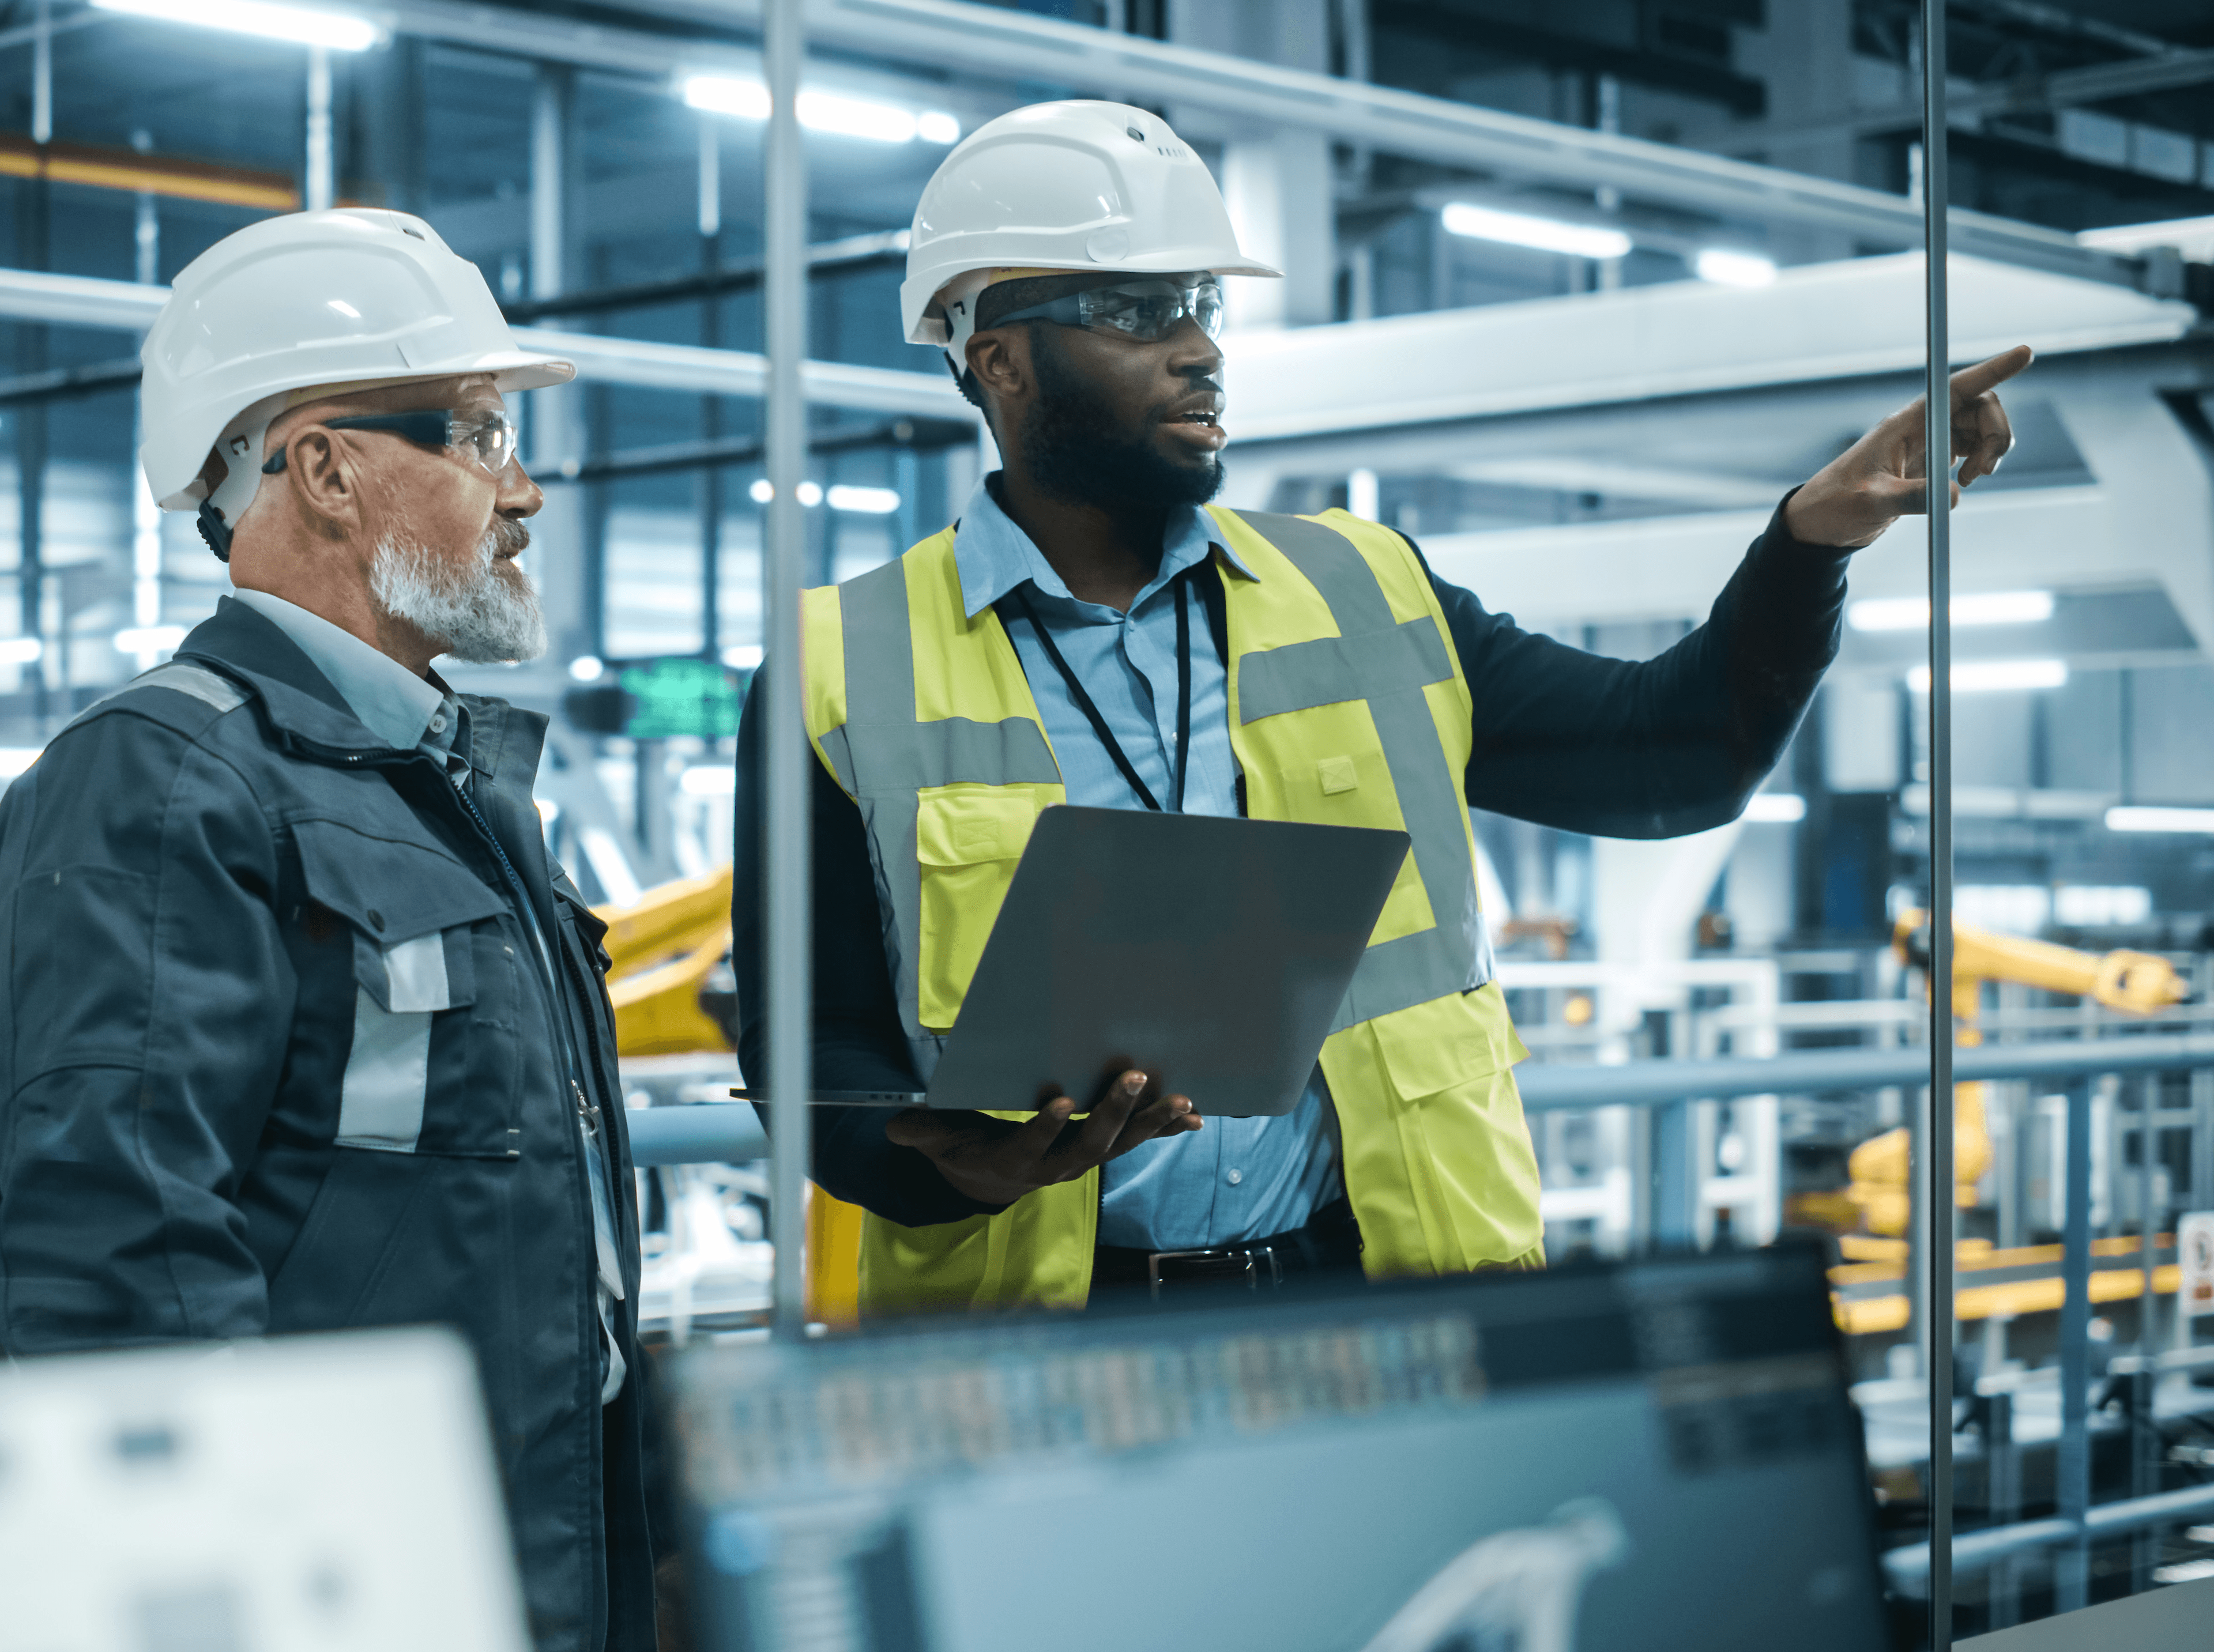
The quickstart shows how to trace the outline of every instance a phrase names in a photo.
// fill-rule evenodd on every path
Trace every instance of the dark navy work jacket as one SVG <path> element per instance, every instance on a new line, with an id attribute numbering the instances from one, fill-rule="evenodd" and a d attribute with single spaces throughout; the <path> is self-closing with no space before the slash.
<path id="1" fill-rule="evenodd" d="M 228 600 L 174 656 L 77 717 L 0 801 L 0 1348 L 10 1356 L 421 1322 L 455 1326 L 475 1350 L 533 1632 L 541 1652 L 651 1652 L 652 1560 L 641 1472 L 647 1377 L 634 1340 L 638 1232 L 598 920 L 546 851 L 531 795 L 545 721 L 498 700 L 468 696 L 474 802 L 520 877 L 560 978 L 555 1003 L 490 838 L 431 759 L 383 746 L 278 626 Z M 631 1379 L 603 1411 L 590 1189 L 575 1100 L 561 1074 L 557 1015 L 565 1016 L 609 1130 L 627 1295 L 616 1328 Z"/>

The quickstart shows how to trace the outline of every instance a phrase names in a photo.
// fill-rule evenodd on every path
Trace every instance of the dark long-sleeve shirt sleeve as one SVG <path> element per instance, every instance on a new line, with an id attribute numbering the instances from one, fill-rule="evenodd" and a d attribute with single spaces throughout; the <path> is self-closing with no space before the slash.
<path id="1" fill-rule="evenodd" d="M 873 875 L 859 811 L 810 752 L 807 759 L 811 824 L 813 1082 L 821 1089 L 919 1091 L 890 977 Z M 834 1196 L 906 1226 L 926 1226 L 997 1211 L 1005 1207 L 978 1204 L 957 1192 L 922 1154 L 885 1139 L 890 1109 L 823 1105 L 811 1109 L 811 1179 Z M 741 1067 L 751 1082 L 766 1081 L 767 993 L 760 968 L 765 930 L 761 883 L 765 858 L 761 808 L 764 736 L 760 696 L 749 693 L 737 741 L 733 941 L 734 972 L 738 984 Z"/>
<path id="2" fill-rule="evenodd" d="M 1781 755 L 1836 650 L 1848 552 L 1796 544 L 1783 527 L 1781 507 L 1697 628 L 1654 660 L 1624 662 L 1573 649 L 1485 610 L 1475 594 L 1430 575 L 1472 694 L 1475 738 L 1464 791 L 1471 807 L 1592 835 L 1648 838 L 1686 834 L 1734 819 Z M 810 753 L 815 1080 L 823 1088 L 917 1088 L 890 978 L 872 868 L 859 812 Z M 907 1226 L 929 1225 L 998 1210 L 957 1194 L 921 1154 L 886 1141 L 884 1109 L 818 1106 L 812 1118 L 813 1179 L 830 1193 Z M 766 1005 L 757 961 L 761 955 L 761 714 L 749 695 L 738 736 L 734 955 L 739 985 L 742 1065 L 750 1076 L 764 1072 Z"/>
<path id="3" fill-rule="evenodd" d="M 1707 621 L 1653 660 L 1629 662 L 1593 655 L 1516 627 L 1511 615 L 1489 613 L 1473 594 L 1431 576 L 1470 686 L 1474 710 L 1474 741 L 1464 793 L 1472 808 L 1590 835 L 1645 839 L 1684 835 L 1734 820 L 1781 757 L 1837 649 L 1849 552 L 1799 544 L 1788 534 L 1780 508 L 1711 607 Z"/>

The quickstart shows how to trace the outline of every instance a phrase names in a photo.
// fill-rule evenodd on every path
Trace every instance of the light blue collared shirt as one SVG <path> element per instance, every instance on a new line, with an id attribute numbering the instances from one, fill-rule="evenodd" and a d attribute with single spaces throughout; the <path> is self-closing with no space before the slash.
<path id="1" fill-rule="evenodd" d="M 1251 579 L 1251 571 L 1219 540 L 1212 519 L 1196 506 L 1170 513 L 1159 570 L 1125 613 L 1074 598 L 1045 557 L 979 482 L 962 512 L 954 550 L 966 612 L 972 619 L 1026 582 L 1030 606 L 1089 695 L 1133 767 L 1164 808 L 1171 806 L 1177 704 L 1175 576 L 1218 554 L 1235 576 Z M 1318 1068 L 1295 1111 L 1281 1118 L 1206 1117 L 1204 1129 L 1147 1143 L 1104 1166 L 1099 1236 L 1102 1243 L 1154 1250 L 1195 1248 L 1271 1235 L 1300 1228 L 1342 1188 L 1328 1090 Z M 1132 809 L 1145 807 L 1110 758 L 1026 620 L 1007 625 L 1059 763 L 1070 803 Z M 1210 640 L 1204 603 L 1190 589 L 1191 735 L 1183 811 L 1218 815 L 1238 814 L 1238 765 L 1230 743 L 1226 672 Z"/>
<path id="2" fill-rule="evenodd" d="M 406 666 L 321 616 L 266 592 L 242 589 L 234 591 L 235 599 L 278 625 L 334 687 L 361 724 L 393 749 L 419 749 L 439 763 L 457 790 L 468 783 L 470 766 L 454 749 L 464 712 L 455 695 L 435 678 L 419 677 Z M 598 1303 L 602 1331 L 602 1404 L 609 1402 L 621 1388 L 627 1369 L 614 1333 L 612 1301 L 624 1294 L 605 1158 L 596 1134 L 584 1131 L 592 1195 Z M 549 951 L 535 912 L 525 904 L 521 915 L 537 943 L 554 1015 L 563 1013 Z"/>

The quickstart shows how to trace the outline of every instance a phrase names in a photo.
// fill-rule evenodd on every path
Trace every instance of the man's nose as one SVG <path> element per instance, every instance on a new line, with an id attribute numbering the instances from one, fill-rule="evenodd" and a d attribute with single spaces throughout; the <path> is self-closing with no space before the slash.
<path id="1" fill-rule="evenodd" d="M 544 497 L 541 489 L 529 474 L 519 458 L 511 461 L 501 476 L 496 509 L 499 515 L 515 519 L 523 519 L 535 515 L 542 507 Z"/>
<path id="2" fill-rule="evenodd" d="M 1170 370 L 1177 375 L 1193 378 L 1213 377 L 1220 372 L 1225 359 L 1216 341 L 1207 333 L 1194 319 L 1186 316 L 1170 336 L 1171 347 Z"/>

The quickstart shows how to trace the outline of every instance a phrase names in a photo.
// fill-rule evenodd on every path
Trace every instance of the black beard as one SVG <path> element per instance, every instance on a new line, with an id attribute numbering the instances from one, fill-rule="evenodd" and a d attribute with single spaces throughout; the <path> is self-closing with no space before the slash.
<path id="1" fill-rule="evenodd" d="M 1023 421 L 1021 448 L 1033 481 L 1049 496 L 1070 503 L 1096 508 L 1121 521 L 1161 517 L 1171 508 L 1204 504 L 1220 491 L 1225 477 L 1220 457 L 1210 454 L 1198 468 L 1172 463 L 1141 439 L 1110 426 L 1086 382 L 1067 367 L 1053 339 L 1051 326 L 1033 326 L 1031 356 L 1039 392 Z"/>

